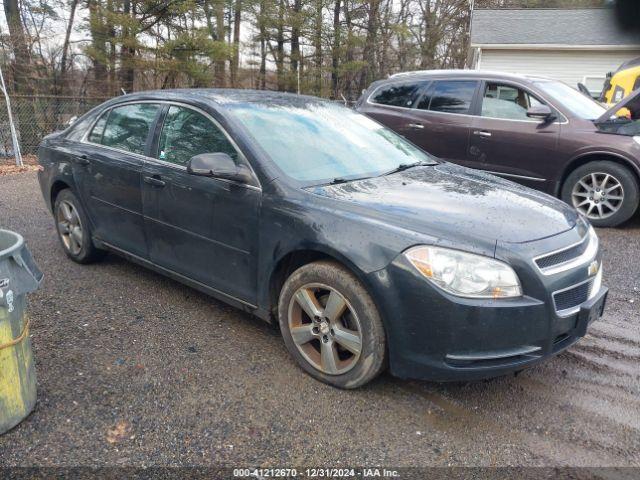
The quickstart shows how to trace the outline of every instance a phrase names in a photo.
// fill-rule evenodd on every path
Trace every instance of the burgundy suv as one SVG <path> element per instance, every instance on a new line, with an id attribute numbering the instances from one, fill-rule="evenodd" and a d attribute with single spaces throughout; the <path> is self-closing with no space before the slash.
<path id="1" fill-rule="evenodd" d="M 573 206 L 596 226 L 616 226 L 629 219 L 638 208 L 640 192 L 640 89 L 634 92 L 619 104 L 609 110 L 566 84 L 545 78 L 479 71 L 457 70 L 402 73 L 373 83 L 363 94 L 356 104 L 356 109 L 391 128 L 428 152 L 452 162 L 493 173 L 559 197 Z M 623 106 L 625 116 L 615 117 Z"/>

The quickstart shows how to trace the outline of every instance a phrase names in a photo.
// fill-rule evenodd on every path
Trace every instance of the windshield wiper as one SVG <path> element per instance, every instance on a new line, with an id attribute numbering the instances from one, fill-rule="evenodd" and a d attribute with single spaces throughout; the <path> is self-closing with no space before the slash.
<path id="1" fill-rule="evenodd" d="M 350 182 L 362 180 L 370 178 L 372 178 L 368 176 L 364 176 L 366 177 L 351 178 L 349 179 L 341 177 L 337 177 L 332 180 L 329 184 L 333 185 L 337 184 L 341 184 Z"/>
<path id="2" fill-rule="evenodd" d="M 383 173 L 379 176 L 385 176 L 399 172 L 407 170 L 414 167 L 423 166 L 431 166 L 437 164 L 434 162 L 419 161 L 414 163 L 404 164 L 400 164 L 395 168 Z"/>

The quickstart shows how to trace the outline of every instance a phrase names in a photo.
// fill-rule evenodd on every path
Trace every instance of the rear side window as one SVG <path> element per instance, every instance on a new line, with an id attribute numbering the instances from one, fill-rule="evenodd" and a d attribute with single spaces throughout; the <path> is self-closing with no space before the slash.
<path id="1" fill-rule="evenodd" d="M 415 100 L 417 95 L 417 91 L 421 85 L 414 83 L 406 83 L 402 84 L 396 84 L 383 87 L 378 90 L 371 99 L 372 103 L 410 108 Z"/>
<path id="2" fill-rule="evenodd" d="M 108 111 L 102 114 L 102 115 L 95 124 L 88 138 L 90 142 L 94 143 L 98 143 L 98 144 L 102 142 L 102 137 L 106 123 L 107 118 L 110 111 Z"/>
<path id="3" fill-rule="evenodd" d="M 477 81 L 437 81 L 422 98 L 417 107 L 420 109 L 450 113 L 467 114 L 470 112 L 471 105 L 477 84 Z"/>
<path id="4" fill-rule="evenodd" d="M 145 104 L 134 104 L 116 107 L 99 119 L 89 138 L 92 142 L 142 155 L 145 155 L 145 147 L 148 135 L 159 108 L 157 104 Z M 97 138 L 101 131 L 101 122 L 105 122 L 101 138 Z"/>

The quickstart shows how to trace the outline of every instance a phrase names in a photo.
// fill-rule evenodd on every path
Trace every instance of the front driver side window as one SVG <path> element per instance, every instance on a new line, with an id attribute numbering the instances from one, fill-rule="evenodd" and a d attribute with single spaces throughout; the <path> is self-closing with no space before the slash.
<path id="1" fill-rule="evenodd" d="M 191 157 L 205 153 L 226 153 L 236 160 L 237 152 L 221 130 L 206 117 L 200 113 L 189 108 L 171 105 L 165 118 L 159 142 L 159 150 L 158 159 L 185 167 Z"/>
<path id="2" fill-rule="evenodd" d="M 540 105 L 542 103 L 527 92 L 514 86 L 494 83 L 488 83 L 483 96 L 481 116 L 494 118 L 514 120 L 525 120 L 534 121 L 526 115 L 527 110 L 532 106 Z"/>

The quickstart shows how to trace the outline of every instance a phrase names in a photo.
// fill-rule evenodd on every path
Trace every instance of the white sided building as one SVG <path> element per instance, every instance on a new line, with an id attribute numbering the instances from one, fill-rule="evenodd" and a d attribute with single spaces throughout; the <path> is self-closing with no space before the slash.
<path id="1" fill-rule="evenodd" d="M 616 70 L 621 63 L 640 55 L 640 35 L 620 30 L 615 17 L 615 10 L 608 8 L 565 9 L 477 9 L 473 11 L 471 32 L 472 68 L 544 76 L 563 81 L 574 87 L 583 82 L 594 96 L 600 93 L 607 73 Z"/>

